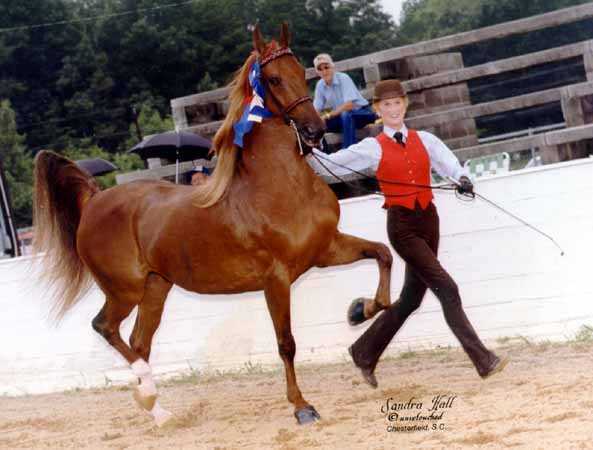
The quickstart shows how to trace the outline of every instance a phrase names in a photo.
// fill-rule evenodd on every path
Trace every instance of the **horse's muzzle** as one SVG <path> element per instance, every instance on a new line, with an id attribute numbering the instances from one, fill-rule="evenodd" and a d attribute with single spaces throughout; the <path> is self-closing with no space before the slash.
<path id="1" fill-rule="evenodd" d="M 321 126 L 314 126 L 310 124 L 307 124 L 298 130 L 305 144 L 311 147 L 318 147 L 320 143 L 321 139 L 324 135 L 326 130 L 325 125 Z"/>

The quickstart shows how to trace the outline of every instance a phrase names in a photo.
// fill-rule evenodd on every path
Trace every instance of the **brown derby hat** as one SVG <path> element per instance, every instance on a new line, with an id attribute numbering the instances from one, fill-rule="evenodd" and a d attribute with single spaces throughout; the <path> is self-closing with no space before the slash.
<path id="1" fill-rule="evenodd" d="M 389 79 L 385 80 L 382 80 L 377 83 L 374 90 L 373 102 L 377 102 L 386 99 L 401 97 L 405 97 L 406 94 L 399 80 L 393 79 Z"/>

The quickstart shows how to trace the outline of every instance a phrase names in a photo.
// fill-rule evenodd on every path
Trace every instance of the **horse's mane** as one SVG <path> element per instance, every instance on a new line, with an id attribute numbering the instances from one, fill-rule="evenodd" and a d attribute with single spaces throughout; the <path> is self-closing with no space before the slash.
<path id="1" fill-rule="evenodd" d="M 229 100 L 229 110 L 221 126 L 215 135 L 213 141 L 213 149 L 217 158 L 216 167 L 213 174 L 206 183 L 194 188 L 193 204 L 198 207 L 205 208 L 213 205 L 219 201 L 226 191 L 234 175 L 239 152 L 238 147 L 233 143 L 234 137 L 233 125 L 241 118 L 247 97 L 251 96 L 251 88 L 249 82 L 249 72 L 258 55 L 254 51 L 247 59 L 243 65 L 236 73 L 229 85 L 230 89 Z M 266 48 L 263 57 L 278 48 L 278 44 L 273 40 Z"/>

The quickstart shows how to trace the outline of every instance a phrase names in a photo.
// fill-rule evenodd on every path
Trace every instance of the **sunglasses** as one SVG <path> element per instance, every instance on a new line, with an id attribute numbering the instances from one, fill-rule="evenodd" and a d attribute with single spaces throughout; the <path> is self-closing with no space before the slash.
<path id="1" fill-rule="evenodd" d="M 331 69 L 331 66 L 328 64 L 322 64 L 317 67 L 317 71 L 323 71 Z"/>

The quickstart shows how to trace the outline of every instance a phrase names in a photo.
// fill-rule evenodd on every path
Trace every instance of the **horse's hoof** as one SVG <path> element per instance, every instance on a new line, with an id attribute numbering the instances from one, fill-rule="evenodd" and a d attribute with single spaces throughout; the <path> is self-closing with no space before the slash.
<path id="1" fill-rule="evenodd" d="M 370 385 L 371 387 L 375 389 L 378 387 L 378 383 L 376 378 L 373 372 L 368 369 L 366 369 L 360 368 L 361 374 L 366 383 Z"/>
<path id="2" fill-rule="evenodd" d="M 166 427 L 167 425 L 176 423 L 174 422 L 175 416 L 170 412 L 161 408 L 160 407 L 158 413 L 153 412 L 152 414 L 156 425 L 160 428 Z"/>
<path id="3" fill-rule="evenodd" d="M 295 412 L 295 416 L 299 425 L 303 425 L 315 422 L 315 421 L 320 420 L 320 416 L 313 406 L 309 405 Z"/>
<path id="4" fill-rule="evenodd" d="M 140 407 L 146 411 L 151 411 L 156 403 L 157 395 L 144 395 L 136 388 L 133 393 L 134 400 L 137 402 Z"/>
<path id="5" fill-rule="evenodd" d="M 501 372 L 506 366 L 509 362 L 510 358 L 506 356 L 501 359 L 497 357 L 495 361 L 491 366 L 486 373 L 485 373 L 480 376 L 484 379 L 486 379 L 497 373 Z"/>
<path id="6" fill-rule="evenodd" d="M 364 306 L 365 298 L 358 298 L 353 300 L 349 308 L 347 313 L 347 317 L 348 321 L 351 326 L 355 326 L 360 324 L 367 320 L 364 314 Z"/>
<path id="7" fill-rule="evenodd" d="M 360 370 L 362 376 L 366 383 L 370 385 L 371 387 L 376 389 L 378 387 L 378 383 L 373 370 L 366 368 L 361 367 L 356 361 L 354 357 L 352 347 L 349 347 L 348 350 L 351 357 L 355 366 Z"/>

